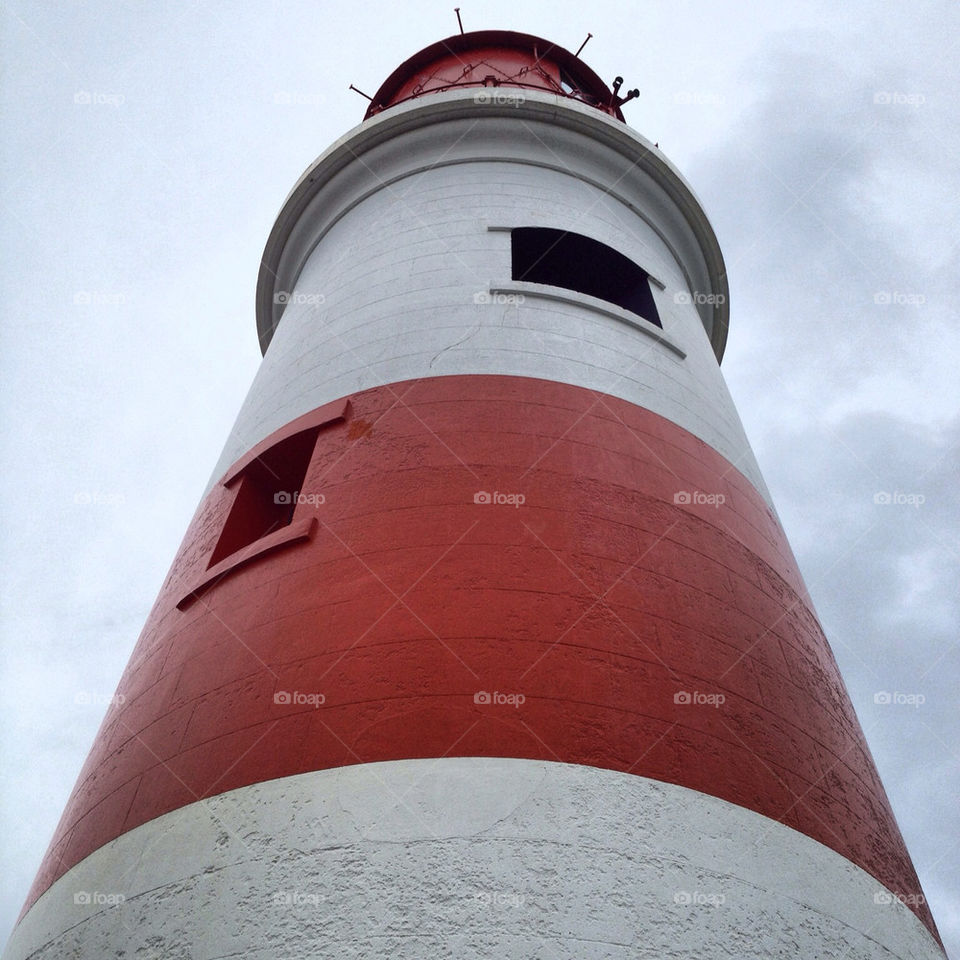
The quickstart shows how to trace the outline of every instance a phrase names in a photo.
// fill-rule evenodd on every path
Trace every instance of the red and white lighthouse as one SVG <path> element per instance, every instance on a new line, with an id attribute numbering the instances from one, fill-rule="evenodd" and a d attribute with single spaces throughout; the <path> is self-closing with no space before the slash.
<path id="1" fill-rule="evenodd" d="M 720 372 L 729 316 L 724 258 L 700 202 L 662 153 L 623 122 L 619 78 L 612 91 L 578 56 L 535 36 L 490 30 L 456 36 L 426 48 L 396 69 L 373 98 L 365 119 L 310 166 L 285 202 L 265 248 L 255 308 L 264 358 L 69 802 L 4 956 L 8 958 L 428 957 L 943 957 L 937 933 L 853 710 Z"/>

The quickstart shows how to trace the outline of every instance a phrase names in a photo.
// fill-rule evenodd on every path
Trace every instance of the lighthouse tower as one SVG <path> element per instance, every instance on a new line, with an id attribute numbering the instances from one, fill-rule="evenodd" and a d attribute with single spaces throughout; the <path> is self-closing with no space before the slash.
<path id="1" fill-rule="evenodd" d="M 373 97 L 364 120 L 312 163 L 284 203 L 264 250 L 255 310 L 264 359 L 136 648 L 41 867 L 6 958 L 576 957 L 943 958 L 938 936 L 843 684 L 719 370 L 730 319 L 724 260 L 707 217 L 690 187 L 660 151 L 624 123 L 620 79 L 610 88 L 576 55 L 536 36 L 491 30 L 455 36 L 422 50 L 398 68 Z"/>

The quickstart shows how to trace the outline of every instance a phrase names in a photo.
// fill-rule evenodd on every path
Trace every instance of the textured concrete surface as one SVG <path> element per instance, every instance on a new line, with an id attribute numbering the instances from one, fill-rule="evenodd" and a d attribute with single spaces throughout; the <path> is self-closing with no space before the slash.
<path id="1" fill-rule="evenodd" d="M 618 958 L 843 958 L 849 960 L 944 958 L 921 921 L 872 878 L 837 854 L 789 827 L 698 792 L 626 774 L 552 762 L 470 758 L 373 763 L 269 781 L 188 805 L 125 834 L 76 866 L 48 891 L 14 933 L 4 960 L 96 960 L 118 956 L 150 960 L 224 960 L 228 958 L 384 957 L 513 958 Z M 77 896 L 114 897 L 111 904 L 77 904 Z"/>

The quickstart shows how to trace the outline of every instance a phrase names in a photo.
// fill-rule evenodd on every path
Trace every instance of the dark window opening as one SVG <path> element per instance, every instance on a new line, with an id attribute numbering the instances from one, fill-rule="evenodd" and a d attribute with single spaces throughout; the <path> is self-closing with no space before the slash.
<path id="1" fill-rule="evenodd" d="M 571 78 L 572 77 L 561 68 L 559 72 L 560 85 L 563 92 L 570 96 L 592 105 L 598 105 L 599 101 L 597 97 L 585 91 L 578 82 Z"/>
<path id="2" fill-rule="evenodd" d="M 560 84 L 562 90 L 566 93 L 572 95 L 580 93 L 576 85 L 565 71 L 561 69 L 559 72 Z"/>
<path id="3" fill-rule="evenodd" d="M 583 235 L 554 229 L 526 227 L 512 229 L 512 276 L 514 280 L 553 285 L 599 298 L 636 314 L 662 328 L 650 287 L 648 274 L 639 266 L 612 248 Z"/>
<path id="4" fill-rule="evenodd" d="M 219 539 L 209 561 L 208 568 L 262 538 L 292 523 L 298 499 L 315 446 L 320 426 L 299 432 L 279 442 L 250 463 L 231 483 L 238 486 L 234 501 Z"/>

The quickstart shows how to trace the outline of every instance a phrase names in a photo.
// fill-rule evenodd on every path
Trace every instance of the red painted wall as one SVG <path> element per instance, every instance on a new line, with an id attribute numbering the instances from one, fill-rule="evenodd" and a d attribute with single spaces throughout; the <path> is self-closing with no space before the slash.
<path id="1" fill-rule="evenodd" d="M 233 495 L 218 485 L 199 509 L 118 688 L 126 701 L 108 713 L 27 903 L 75 863 L 122 832 L 197 799 L 267 779 L 348 764 L 416 757 L 502 756 L 556 760 L 635 773 L 701 790 L 788 824 L 843 854 L 899 894 L 918 893 L 920 888 L 839 675 L 777 520 L 745 478 L 706 444 L 664 419 L 611 396 L 547 381 L 497 376 L 451 376 L 395 384 L 352 396 L 343 416 L 321 429 L 302 493 L 324 501 L 298 505 L 295 520 L 318 519 L 312 539 L 291 544 L 233 570 L 182 611 L 176 606 L 203 577 Z M 523 496 L 520 506 L 474 503 L 477 491 Z M 521 705 L 474 702 L 479 691 L 525 697 Z M 680 492 L 724 499 L 719 503 L 675 503 Z M 315 700 L 276 703 L 280 692 Z M 683 693 L 716 702 L 678 703 Z M 936 934 L 924 905 L 916 911 Z"/>

